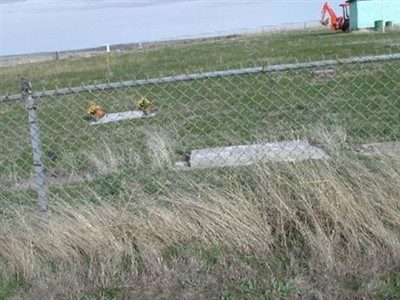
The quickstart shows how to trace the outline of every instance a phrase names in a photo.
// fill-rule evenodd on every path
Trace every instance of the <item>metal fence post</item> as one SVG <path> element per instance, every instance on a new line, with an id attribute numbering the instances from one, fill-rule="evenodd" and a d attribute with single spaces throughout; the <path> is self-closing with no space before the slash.
<path id="1" fill-rule="evenodd" d="M 42 225 L 47 226 L 49 225 L 50 217 L 50 213 L 48 204 L 47 197 L 48 192 L 46 184 L 46 180 L 44 172 L 44 167 L 42 161 L 42 156 L 40 134 L 39 127 L 37 122 L 36 105 L 33 97 L 32 96 L 32 89 L 31 84 L 28 80 L 23 80 L 21 84 L 21 89 L 22 93 L 26 99 L 26 103 L 28 112 L 29 120 L 30 131 L 33 154 L 33 162 L 35 177 L 34 181 L 34 185 L 38 195 L 38 202 L 39 208 L 40 218 Z"/>

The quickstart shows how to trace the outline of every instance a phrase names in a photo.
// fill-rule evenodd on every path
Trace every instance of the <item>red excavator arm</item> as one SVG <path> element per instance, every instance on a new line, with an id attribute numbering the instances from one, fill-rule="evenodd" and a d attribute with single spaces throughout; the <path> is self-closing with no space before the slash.
<path id="1" fill-rule="evenodd" d="M 320 23 L 324 25 L 328 25 L 329 19 L 325 19 L 326 13 L 328 13 L 330 18 L 330 26 L 331 30 L 340 30 L 345 31 L 349 29 L 349 17 L 348 8 L 349 4 L 345 3 L 340 5 L 342 7 L 343 11 L 343 15 L 342 17 L 338 17 L 334 11 L 330 8 L 327 2 L 325 2 L 322 9 Z"/>
<path id="2" fill-rule="evenodd" d="M 337 16 L 335 12 L 330 8 L 327 2 L 325 2 L 322 9 L 320 23 L 326 26 L 329 21 L 328 19 L 325 19 L 326 13 L 328 13 L 330 17 L 330 28 L 333 30 L 337 29 L 336 28 L 337 20 Z"/>

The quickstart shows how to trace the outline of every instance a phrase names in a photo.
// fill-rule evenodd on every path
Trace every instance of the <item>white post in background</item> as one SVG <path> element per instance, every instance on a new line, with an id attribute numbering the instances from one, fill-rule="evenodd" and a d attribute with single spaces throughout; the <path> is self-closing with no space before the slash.
<path id="1" fill-rule="evenodd" d="M 111 57 L 110 59 L 111 52 L 109 43 L 107 43 L 106 46 L 106 52 L 107 68 L 107 73 L 106 75 L 108 79 L 109 81 L 112 75 L 111 66 Z"/>
<path id="2" fill-rule="evenodd" d="M 41 144 L 40 133 L 38 124 L 37 120 L 36 107 L 34 100 L 32 96 L 32 91 L 31 84 L 28 80 L 23 80 L 21 84 L 21 89 L 22 93 L 26 99 L 26 103 L 28 112 L 31 140 L 32 147 L 33 153 L 33 162 L 35 177 L 34 181 L 34 185 L 38 195 L 39 216 L 41 225 L 43 227 L 48 227 L 50 219 L 50 213 L 47 198 L 48 190 L 47 190 L 45 174 L 44 173 L 44 167 L 42 163 L 42 157 Z"/>

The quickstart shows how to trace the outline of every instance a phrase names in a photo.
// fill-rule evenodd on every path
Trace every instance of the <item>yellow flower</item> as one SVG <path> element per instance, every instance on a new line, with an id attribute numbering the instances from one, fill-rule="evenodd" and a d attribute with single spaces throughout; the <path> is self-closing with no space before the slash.
<path id="1" fill-rule="evenodd" d="M 143 97 L 137 102 L 137 106 L 139 110 L 146 110 L 153 107 L 152 102 L 146 98 L 144 97 Z"/>
<path id="2" fill-rule="evenodd" d="M 94 101 L 90 101 L 88 104 L 87 111 L 86 109 L 87 114 L 91 115 L 95 115 L 97 111 L 101 109 L 101 107 L 97 105 L 96 104 Z"/>

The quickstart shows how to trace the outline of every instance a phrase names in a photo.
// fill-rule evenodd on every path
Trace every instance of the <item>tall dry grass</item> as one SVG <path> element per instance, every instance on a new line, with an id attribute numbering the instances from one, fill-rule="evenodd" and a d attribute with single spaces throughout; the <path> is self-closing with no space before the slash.
<path id="1" fill-rule="evenodd" d="M 93 294 L 96 288 L 127 284 L 127 278 L 139 279 L 148 276 L 159 282 L 168 281 L 171 267 L 165 260 L 165 250 L 174 245 L 222 249 L 222 253 L 234 254 L 240 257 L 248 255 L 265 259 L 271 253 L 285 255 L 290 261 L 290 280 L 305 295 L 321 297 L 326 293 L 340 298 L 339 278 L 357 274 L 364 278 L 378 274 L 388 274 L 400 264 L 400 159 L 392 157 L 361 158 L 351 153 L 344 154 L 335 143 L 327 144 L 331 160 L 264 164 L 239 172 L 233 171 L 226 179 L 224 186 L 218 188 L 211 184 L 192 183 L 191 192 L 169 190 L 163 196 L 153 197 L 142 195 L 132 201 L 119 200 L 114 203 L 93 204 L 65 199 L 52 204 L 51 232 L 42 232 L 32 225 L 32 213 L 12 204 L 3 204 L 0 222 L 0 260 L 3 283 L 16 278 L 24 285 L 27 295 L 32 298 L 45 296 Z M 265 263 L 271 277 L 280 270 L 273 260 L 266 259 Z M 366 294 L 374 295 L 379 286 L 371 283 L 362 287 Z M 148 282 L 147 286 L 142 283 L 133 286 L 135 291 L 155 287 Z M 315 279 L 318 269 L 325 274 Z M 185 260 L 183 264 L 190 267 L 193 262 Z M 271 289 L 276 285 L 271 278 Z M 331 284 L 325 284 L 328 277 Z"/>

